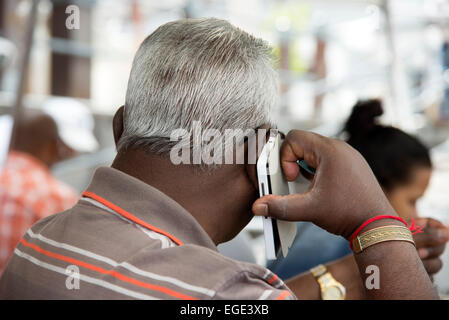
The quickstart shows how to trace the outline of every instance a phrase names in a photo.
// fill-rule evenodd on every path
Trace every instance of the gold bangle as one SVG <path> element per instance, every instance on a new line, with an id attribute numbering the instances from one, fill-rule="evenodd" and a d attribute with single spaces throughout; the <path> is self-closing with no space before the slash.
<path id="1" fill-rule="evenodd" d="M 415 245 L 412 235 L 409 229 L 403 226 L 382 226 L 367 231 L 358 236 L 352 240 L 352 246 L 354 253 L 359 253 L 371 246 L 375 244 L 387 241 L 404 241 L 409 242 Z"/>

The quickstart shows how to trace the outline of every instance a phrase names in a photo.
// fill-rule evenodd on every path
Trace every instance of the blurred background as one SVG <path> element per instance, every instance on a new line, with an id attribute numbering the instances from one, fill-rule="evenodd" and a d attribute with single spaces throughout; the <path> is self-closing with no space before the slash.
<path id="1" fill-rule="evenodd" d="M 280 128 L 287 130 L 292 128 L 307 129 L 329 136 L 338 135 L 356 100 L 366 98 L 381 98 L 386 109 L 381 122 L 396 126 L 419 137 L 431 150 L 435 168 L 428 191 L 418 204 L 420 215 L 435 217 L 449 225 L 449 53 L 449 1 L 443 0 L 309 0 L 163 0 L 81 0 L 77 1 L 23 0 L 0 0 L 0 114 L 17 116 L 19 108 L 50 109 L 60 128 L 72 128 L 64 141 L 77 147 L 77 155 L 52 167 L 52 174 L 81 193 L 88 184 L 94 169 L 100 165 L 109 165 L 115 154 L 111 125 L 113 113 L 124 103 L 127 81 L 134 53 L 143 39 L 163 23 L 181 18 L 214 17 L 222 18 L 267 41 L 274 47 L 277 68 L 281 79 L 281 105 L 278 116 Z M 0 117 L 0 167 L 5 157 L 12 125 L 11 117 Z M 449 293 L 449 268 L 447 264 L 437 276 L 439 282 Z M 67 19 L 78 12 L 79 21 L 73 20 L 67 27 Z"/>

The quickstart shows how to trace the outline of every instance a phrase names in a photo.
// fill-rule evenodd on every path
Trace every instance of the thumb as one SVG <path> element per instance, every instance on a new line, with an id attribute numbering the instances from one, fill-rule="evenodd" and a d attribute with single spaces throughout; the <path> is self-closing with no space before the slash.
<path id="1" fill-rule="evenodd" d="M 311 206 L 310 192 L 300 194 L 294 194 L 282 196 L 278 195 L 267 195 L 256 200 L 252 207 L 253 214 L 289 221 L 307 221 Z"/>

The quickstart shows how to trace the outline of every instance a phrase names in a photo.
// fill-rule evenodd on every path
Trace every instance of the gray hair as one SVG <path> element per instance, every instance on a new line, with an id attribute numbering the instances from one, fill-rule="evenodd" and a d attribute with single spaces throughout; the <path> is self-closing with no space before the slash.
<path id="1" fill-rule="evenodd" d="M 124 113 L 124 131 L 118 143 L 117 150 L 133 145 L 144 146 L 150 151 L 157 154 L 167 154 L 176 142 L 170 141 L 170 136 L 175 129 L 183 128 L 192 134 L 193 121 L 199 121 L 203 129 L 216 129 L 222 132 L 227 128 L 255 129 L 265 123 L 272 124 L 271 111 L 278 103 L 278 81 L 277 74 L 273 67 L 271 48 L 266 42 L 243 31 L 223 20 L 210 18 L 206 19 L 186 19 L 167 23 L 161 26 L 145 39 L 135 55 L 127 89 Z"/>

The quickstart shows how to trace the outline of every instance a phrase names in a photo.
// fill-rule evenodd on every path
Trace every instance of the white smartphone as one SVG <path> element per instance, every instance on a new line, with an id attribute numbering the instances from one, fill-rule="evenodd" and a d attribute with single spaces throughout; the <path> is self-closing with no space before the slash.
<path id="1" fill-rule="evenodd" d="M 289 194 L 289 186 L 282 172 L 280 164 L 280 148 L 283 139 L 277 130 L 271 129 L 269 138 L 267 142 L 264 146 L 259 156 L 257 163 L 257 170 L 259 190 L 260 197 L 270 194 L 285 195 Z M 295 239 L 297 227 L 295 222 L 282 221 L 267 217 L 263 217 L 263 222 L 265 242 L 266 252 L 266 258 L 270 260 L 276 259 L 278 253 L 282 248 L 282 253 L 285 258 L 289 248 Z"/>

